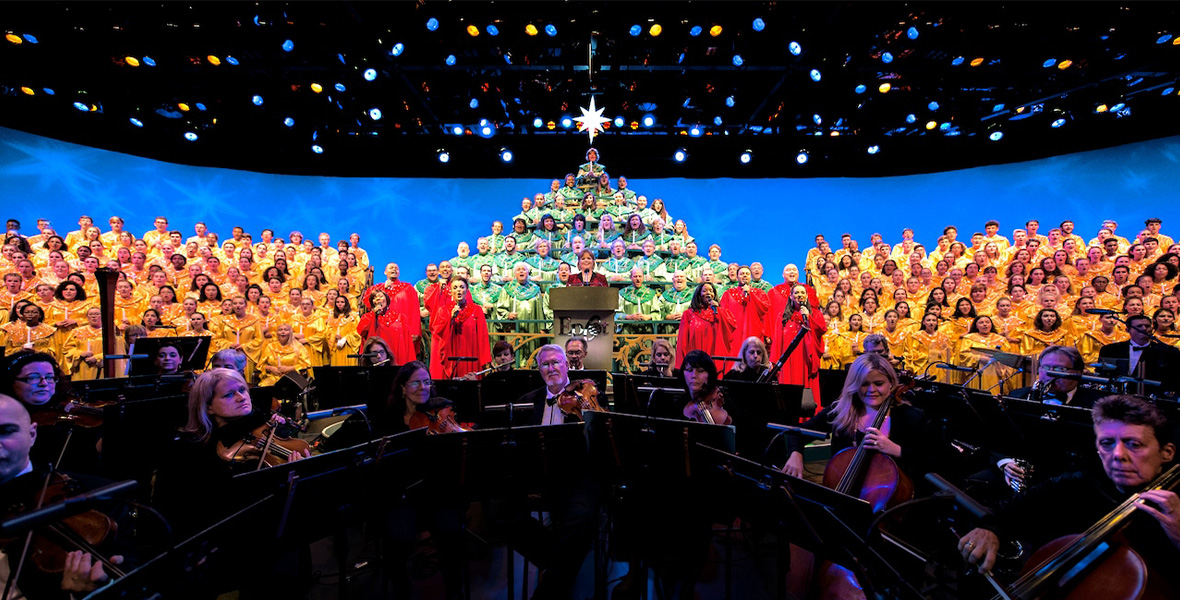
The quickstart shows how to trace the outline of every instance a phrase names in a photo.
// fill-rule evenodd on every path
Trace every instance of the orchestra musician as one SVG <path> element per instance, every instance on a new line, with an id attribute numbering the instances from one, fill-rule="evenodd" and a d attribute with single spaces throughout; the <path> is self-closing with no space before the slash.
<path id="1" fill-rule="evenodd" d="M 724 375 L 724 380 L 747 381 L 758 381 L 769 369 L 769 361 L 765 345 L 759 337 L 751 336 L 744 341 L 738 354 L 742 360 Z"/>
<path id="2" fill-rule="evenodd" d="M 1154 336 L 1154 321 L 1145 315 L 1133 315 L 1127 317 L 1125 323 L 1130 340 L 1108 344 L 1099 351 L 1099 358 L 1105 361 L 1114 361 L 1118 366 L 1119 375 L 1136 377 L 1137 369 L 1142 366 L 1144 375 L 1142 379 L 1163 382 L 1163 388 L 1147 388 L 1146 394 L 1162 392 L 1172 394 L 1180 392 L 1180 384 L 1175 374 L 1180 367 L 1180 350 L 1158 341 Z"/>
<path id="3" fill-rule="evenodd" d="M 674 377 L 674 370 L 672 364 L 672 358 L 674 353 L 671 344 L 665 339 L 661 338 L 657 338 L 652 341 L 649 363 L 647 368 L 640 373 L 641 375 L 663 377 Z"/>
<path id="4" fill-rule="evenodd" d="M 981 526 L 961 537 L 957 547 L 965 559 L 987 573 L 994 566 L 1001 539 L 1017 537 L 1033 548 L 1063 535 L 1080 533 L 1118 506 L 1131 494 L 1141 490 L 1172 465 L 1176 451 L 1167 421 L 1158 409 L 1147 401 L 1135 397 L 1115 395 L 1100 399 L 1092 410 L 1097 453 L 1105 475 L 1097 478 L 1082 472 L 1069 473 L 1034 485 L 998 511 L 992 520 L 985 519 Z M 1152 574 L 1163 574 L 1173 592 L 1179 583 L 1175 566 L 1180 560 L 1180 499 L 1174 491 L 1152 490 L 1142 492 L 1136 508 L 1147 514 L 1124 531 L 1124 536 L 1152 570 Z"/>

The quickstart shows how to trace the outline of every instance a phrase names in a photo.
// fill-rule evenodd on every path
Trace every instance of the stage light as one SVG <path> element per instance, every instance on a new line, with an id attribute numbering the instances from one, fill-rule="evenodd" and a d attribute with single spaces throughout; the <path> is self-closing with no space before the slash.
<path id="1" fill-rule="evenodd" d="M 880 148 L 878 145 L 872 145 L 867 148 L 867 150 L 868 154 L 873 155 L 879 154 Z"/>
<path id="2" fill-rule="evenodd" d="M 43 88 L 44 93 L 51 96 L 55 95 L 55 91 L 51 88 Z"/>
<path id="3" fill-rule="evenodd" d="M 512 151 L 505 147 L 502 147 L 499 154 L 500 158 L 504 163 L 511 163 L 514 157 Z"/>
<path id="4" fill-rule="evenodd" d="M 727 107 L 733 107 L 735 104 L 735 97 L 731 95 L 726 98 L 725 103 Z"/>
<path id="5" fill-rule="evenodd" d="M 1108 108 L 1109 107 L 1105 104 L 1099 104 L 1095 109 L 1096 114 L 1097 113 L 1103 113 L 1107 112 Z"/>
<path id="6" fill-rule="evenodd" d="M 544 127 L 544 121 L 540 118 L 538 117 L 533 119 L 533 127 L 537 129 L 540 129 Z"/>
<path id="7" fill-rule="evenodd" d="M 493 24 L 489 24 L 486 28 L 486 32 L 492 37 L 498 36 L 499 32 L 498 27 Z"/>
<path id="8" fill-rule="evenodd" d="M 1068 69 L 1072 64 L 1072 60 L 1067 59 L 1060 62 L 1057 66 L 1058 70 L 1063 70 Z"/>
<path id="9" fill-rule="evenodd" d="M 644 115 L 642 118 L 642 122 L 643 126 L 649 128 L 655 125 L 655 121 L 654 116 L 650 115 Z"/>
<path id="10" fill-rule="evenodd" d="M 456 63 L 456 59 L 455 55 L 451 54 L 446 57 L 444 62 L 448 66 L 454 66 Z"/>
<path id="11" fill-rule="evenodd" d="M 880 93 L 888 93 L 891 89 L 891 84 L 887 82 L 880 84 L 878 89 Z"/>
<path id="12" fill-rule="evenodd" d="M 964 57 L 960 56 L 955 58 L 951 60 L 951 65 L 956 67 L 962 65 L 965 60 Z"/>
<path id="13" fill-rule="evenodd" d="M 31 34 L 23 34 L 24 40 L 32 44 L 36 44 L 40 42 L 36 37 Z"/>
<path id="14" fill-rule="evenodd" d="M 22 44 L 24 40 L 19 36 L 15 34 L 10 33 L 5 36 L 6 40 L 7 40 L 13 44 L 17 45 Z"/>
<path id="15" fill-rule="evenodd" d="M 366 81 L 374 81 L 377 76 L 377 72 L 374 68 L 369 68 L 364 71 L 363 76 Z"/>
<path id="16" fill-rule="evenodd" d="M 861 84 L 856 86 L 855 91 L 858 94 L 863 94 L 865 93 L 867 89 L 865 85 Z"/>
<path id="17" fill-rule="evenodd" d="M 1176 89 L 1173 87 L 1168 87 L 1163 90 L 1161 95 L 1166 96 L 1171 94 Z"/>
<path id="18" fill-rule="evenodd" d="M 451 134 L 458 136 L 463 135 L 464 131 L 463 127 L 459 125 L 455 125 L 451 130 Z"/>
<path id="19" fill-rule="evenodd" d="M 89 112 L 89 106 L 83 103 L 79 102 L 74 102 L 73 105 L 77 110 L 84 112 Z"/>
<path id="20" fill-rule="evenodd" d="M 732 62 L 735 67 L 741 67 L 744 62 L 744 60 L 740 54 L 735 54 L 732 59 Z"/>
<path id="21" fill-rule="evenodd" d="M 142 57 L 142 63 L 150 67 L 156 67 L 156 62 L 155 60 L 147 56 Z"/>
<path id="22" fill-rule="evenodd" d="M 374 121 L 379 121 L 382 117 L 382 111 L 378 108 L 371 108 L 368 112 L 369 116 Z"/>
<path id="23" fill-rule="evenodd" d="M 315 93 L 321 93 L 323 89 L 321 84 L 317 83 L 318 82 L 313 82 L 310 86 L 311 90 Z"/>
<path id="24" fill-rule="evenodd" d="M 701 127 L 694 124 L 688 131 L 690 137 L 700 137 L 703 133 Z"/>
<path id="25" fill-rule="evenodd" d="M 235 57 L 227 55 L 226 60 L 227 63 L 233 66 L 237 66 L 241 63 Z"/>
<path id="26" fill-rule="evenodd" d="M 560 123 L 563 128 L 569 129 L 573 125 L 573 121 L 570 117 L 566 116 L 561 119 Z"/>
<path id="27" fill-rule="evenodd" d="M 133 117 L 132 116 L 129 120 L 130 123 L 134 126 L 141 128 L 144 126 L 143 122 L 137 118 Z"/>
<path id="28" fill-rule="evenodd" d="M 480 132 L 481 136 L 485 137 L 490 137 L 494 134 L 494 130 L 490 125 L 485 125 L 480 128 Z"/>
<path id="29" fill-rule="evenodd" d="M 676 162 L 684 162 L 688 155 L 687 151 L 682 148 L 678 148 L 674 153 L 673 157 Z"/>
<path id="30" fill-rule="evenodd" d="M 1006 105 L 1002 103 L 1000 103 L 993 106 L 993 112 L 999 112 L 1004 110 Z"/>
<path id="31" fill-rule="evenodd" d="M 294 119 L 290 117 L 286 117 L 283 121 L 283 124 L 288 127 L 292 127 L 296 124 L 295 123 Z"/>
<path id="32" fill-rule="evenodd" d="M 658 37 L 662 32 L 662 26 L 658 23 L 652 25 L 649 30 L 649 34 L 653 37 Z"/>
<path id="33" fill-rule="evenodd" d="M 925 128 L 928 130 L 932 130 L 938 126 L 938 125 L 937 121 L 931 120 L 926 123 Z"/>
<path id="34" fill-rule="evenodd" d="M 262 96 L 258 95 L 253 95 L 252 99 L 252 103 L 257 106 L 261 106 L 264 102 L 264 100 Z"/>
<path id="35" fill-rule="evenodd" d="M 821 80 L 822 76 L 821 72 L 817 69 L 811 69 L 810 72 L 810 76 L 813 81 L 818 82 Z"/>
<path id="36" fill-rule="evenodd" d="M 881 56 L 881 61 L 886 64 L 891 63 L 894 59 L 893 55 L 889 52 L 883 52 Z"/>
<path id="37" fill-rule="evenodd" d="M 629 34 L 634 37 L 639 36 L 642 32 L 642 27 L 637 24 L 631 26 L 629 30 Z"/>
<path id="38" fill-rule="evenodd" d="M 975 67 L 979 66 L 979 65 L 983 64 L 985 58 L 979 57 L 974 59 L 970 62 L 970 66 Z"/>
<path id="39" fill-rule="evenodd" d="M 937 111 L 940 107 L 939 103 L 936 101 L 931 101 L 928 105 L 928 109 L 931 111 Z"/>
<path id="40" fill-rule="evenodd" d="M 614 124 L 615 126 L 620 128 L 625 126 L 626 122 L 624 118 L 621 116 L 619 116 L 614 119 Z"/>
<path id="41" fill-rule="evenodd" d="M 1043 68 L 1051 68 L 1055 66 L 1057 62 L 1055 58 L 1049 58 L 1042 63 Z"/>
<path id="42" fill-rule="evenodd" d="M 137 67 L 140 65 L 140 61 L 136 57 L 128 56 L 124 59 L 126 64 L 132 67 Z"/>
<path id="43" fill-rule="evenodd" d="M 552 24 L 548 24 L 545 28 L 545 33 L 550 37 L 554 37 L 557 35 L 557 31 L 556 27 Z"/>
<path id="44" fill-rule="evenodd" d="M 951 128 L 951 123 L 949 122 L 944 122 L 939 125 L 940 132 L 941 131 L 945 132 L 950 130 Z"/>
<path id="45" fill-rule="evenodd" d="M 212 55 L 208 55 L 206 58 L 209 63 L 215 66 L 220 66 L 221 62 L 218 56 Z"/>
<path id="46" fill-rule="evenodd" d="M 478 108 L 479 104 L 479 102 L 477 98 L 472 98 L 469 103 L 469 108 L 474 109 Z"/>
<path id="47" fill-rule="evenodd" d="M 804 150 L 799 152 L 795 158 L 797 164 L 802 165 L 807 163 L 809 159 L 808 151 Z"/>
<path id="48" fill-rule="evenodd" d="M 1004 132 L 1000 130 L 996 130 L 992 132 L 988 136 L 991 141 L 996 142 L 1000 141 L 1004 136 Z"/>
<path id="49" fill-rule="evenodd" d="M 716 116 L 713 121 L 715 125 L 719 127 L 723 124 L 723 120 L 721 116 Z"/>
<path id="50" fill-rule="evenodd" d="M 1172 39 L 1172 34 L 1162 34 L 1156 41 L 1157 44 L 1163 44 L 1167 42 Z"/>
<path id="51" fill-rule="evenodd" d="M 1114 105 L 1110 108 L 1111 113 L 1112 112 L 1118 112 L 1125 108 L 1125 103 L 1118 103 Z"/>
<path id="52" fill-rule="evenodd" d="M 703 28 L 698 25 L 692 27 L 689 31 L 690 37 L 697 37 L 703 32 Z"/>
<path id="53" fill-rule="evenodd" d="M 739 159 L 742 164 L 746 164 L 750 163 L 753 157 L 753 154 L 751 150 L 746 150 L 740 154 Z"/>
<path id="54" fill-rule="evenodd" d="M 190 108 L 188 104 L 183 102 L 177 104 L 178 109 L 182 111 L 182 112 L 186 112 L 190 111 Z"/>
<path id="55" fill-rule="evenodd" d="M 477 37 L 480 32 L 478 28 L 473 24 L 467 26 L 466 31 L 471 37 Z"/>
<path id="56" fill-rule="evenodd" d="M 194 132 L 184 132 L 184 138 L 190 142 L 194 142 L 198 140 L 198 135 Z"/>
<path id="57" fill-rule="evenodd" d="M 552 131 L 556 129 L 557 125 L 555 121 L 548 121 L 545 126 L 548 130 Z"/>
<path id="58" fill-rule="evenodd" d="M 815 124 L 818 125 L 822 125 L 822 119 L 821 115 L 817 114 L 813 114 L 812 118 Z"/>
<path id="59" fill-rule="evenodd" d="M 709 32 L 712 37 L 718 37 L 722 32 L 722 27 L 719 25 L 715 25 L 710 28 Z"/>
<path id="60" fill-rule="evenodd" d="M 1055 128 L 1059 128 L 1066 124 L 1066 120 L 1064 117 L 1060 117 L 1051 122 L 1051 127 Z"/>
<path id="61" fill-rule="evenodd" d="M 334 90 L 335 88 L 338 92 L 342 92 L 342 93 L 346 91 L 346 86 L 342 83 L 337 82 L 334 86 Z"/>
<path id="62" fill-rule="evenodd" d="M 916 27 L 912 26 L 907 29 L 907 37 L 912 40 L 919 38 L 919 31 Z"/>
<path id="63" fill-rule="evenodd" d="M 528 24 L 525 28 L 526 34 L 530 36 L 535 36 L 538 34 L 538 30 L 536 26 L 532 24 Z"/>
<path id="64" fill-rule="evenodd" d="M 763 31 L 765 27 L 765 23 L 763 19 L 759 17 L 754 19 L 752 26 L 753 30 L 758 32 Z"/>
<path id="65" fill-rule="evenodd" d="M 404 44 L 400 42 L 394 44 L 391 50 L 391 55 L 396 57 L 401 55 L 404 51 Z"/>
<path id="66" fill-rule="evenodd" d="M 436 31 L 439 26 L 439 22 L 436 18 L 432 17 L 427 20 L 426 24 L 426 28 L 430 31 Z"/>
<path id="67" fill-rule="evenodd" d="M 802 51 L 802 47 L 797 41 L 792 41 L 788 44 L 788 48 L 791 54 L 796 56 L 800 55 Z"/>
<path id="68" fill-rule="evenodd" d="M 294 47 L 294 41 L 288 39 L 283 42 L 281 47 L 285 52 L 289 52 L 293 51 Z"/>
<path id="69" fill-rule="evenodd" d="M 444 164 L 449 163 L 450 157 L 449 152 L 444 149 L 439 149 L 437 152 L 437 158 L 439 162 Z"/>
<path id="70" fill-rule="evenodd" d="M 317 144 L 312 144 L 311 149 L 314 153 L 318 154 L 322 154 L 324 152 L 324 148 L 321 146 Z"/>
<path id="71" fill-rule="evenodd" d="M 916 122 L 916 115 L 911 113 L 907 115 L 905 119 L 907 123 L 912 124 Z"/>

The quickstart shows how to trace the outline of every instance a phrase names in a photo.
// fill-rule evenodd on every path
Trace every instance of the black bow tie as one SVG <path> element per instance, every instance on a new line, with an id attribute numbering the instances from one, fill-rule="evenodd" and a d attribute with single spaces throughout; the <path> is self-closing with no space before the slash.
<path id="1" fill-rule="evenodd" d="M 553 396 L 546 399 L 546 402 L 547 406 L 551 407 L 555 405 L 557 401 L 558 397 L 557 396 Z"/>
<path id="2" fill-rule="evenodd" d="M 1150 345 L 1139 346 L 1133 345 L 1132 344 L 1131 348 L 1138 351 L 1142 351 L 1148 348 L 1149 348 Z"/>

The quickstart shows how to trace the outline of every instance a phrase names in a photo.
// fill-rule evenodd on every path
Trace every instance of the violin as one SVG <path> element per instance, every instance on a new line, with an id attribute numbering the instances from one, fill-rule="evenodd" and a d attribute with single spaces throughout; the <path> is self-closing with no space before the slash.
<path id="1" fill-rule="evenodd" d="M 870 503 L 875 513 L 913 498 L 915 488 L 911 479 L 902 471 L 891 457 L 869 448 L 862 443 L 855 447 L 842 450 L 830 459 L 824 471 L 823 484 L 841 493 L 860 498 Z M 900 387 L 895 393 L 890 395 L 878 410 L 871 426 L 880 431 L 895 400 L 903 392 Z"/>
<path id="2" fill-rule="evenodd" d="M 710 409 L 719 408 L 723 408 L 725 400 L 723 390 L 719 387 L 714 387 L 711 391 L 696 402 L 694 407 L 686 407 L 685 415 L 698 422 L 713 425 L 720 424 L 724 425 L 729 423 L 717 423 L 714 418 Z"/>
<path id="3" fill-rule="evenodd" d="M 87 402 L 75 399 L 71 399 L 63 402 L 52 402 L 31 411 L 32 420 L 40 426 L 50 426 L 66 422 L 85 428 L 93 428 L 100 427 L 103 423 L 104 407 L 118 404 L 114 401 Z"/>
<path id="4" fill-rule="evenodd" d="M 599 391 L 592 379 L 582 379 L 570 382 L 558 396 L 556 402 L 563 413 L 575 416 L 582 420 L 584 411 L 604 411 L 597 401 Z"/>
<path id="5" fill-rule="evenodd" d="M 410 417 L 408 425 L 411 429 L 427 428 L 427 435 L 433 435 L 447 433 L 454 433 L 468 431 L 457 424 L 455 419 L 453 407 L 449 404 L 433 409 L 418 409 Z"/>
<path id="6" fill-rule="evenodd" d="M 305 441 L 296 437 L 296 429 L 286 417 L 278 414 L 272 414 L 269 420 L 246 434 L 242 439 L 235 443 L 227 445 L 219 441 L 216 446 L 216 453 L 222 460 L 232 463 L 244 463 L 254 460 L 258 462 L 256 469 L 266 466 L 277 466 L 288 462 L 293 454 L 303 454 L 310 450 L 310 445 Z"/>
<path id="7" fill-rule="evenodd" d="M 1006 589 L 1006 594 L 1013 598 L 1038 598 L 1051 593 L 1062 600 L 1081 600 L 1093 598 L 1108 600 L 1152 600 L 1174 597 L 1174 590 L 1168 589 L 1163 577 L 1149 568 L 1145 561 L 1126 541 L 1121 534 L 1140 505 L 1140 492 L 1132 495 L 1082 534 L 1065 536 L 1052 541 L 1036 551 L 1028 561 L 1023 575 Z M 1174 465 L 1141 491 L 1172 490 L 1180 486 L 1180 465 Z M 1088 562 L 1090 568 L 1082 568 Z M 1060 593 L 1063 587 L 1069 591 Z"/>
<path id="8" fill-rule="evenodd" d="M 115 563 L 94 548 L 113 538 L 117 532 L 117 524 L 107 515 L 96 510 L 88 510 L 30 532 L 28 539 L 28 560 L 38 571 L 48 574 L 59 574 L 65 570 L 66 557 L 69 552 L 79 550 L 87 552 L 104 564 L 106 573 L 115 578 L 122 577 L 123 573 Z M 62 473 L 52 472 L 43 484 L 36 487 L 32 496 L 18 499 L 7 507 L 7 516 L 12 517 L 49 504 L 60 503 L 80 491 L 78 483 Z M 16 562 L 10 554 L 10 568 L 16 568 Z M 14 540 L 2 540 L 3 546 L 9 546 Z"/>

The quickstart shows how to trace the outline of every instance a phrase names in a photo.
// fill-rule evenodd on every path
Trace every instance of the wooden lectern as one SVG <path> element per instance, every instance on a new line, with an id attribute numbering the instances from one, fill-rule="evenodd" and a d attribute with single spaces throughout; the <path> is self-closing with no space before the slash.
<path id="1" fill-rule="evenodd" d="M 570 337 L 581 337 L 588 340 L 587 356 L 584 361 L 584 368 L 592 370 L 611 370 L 613 354 L 613 337 L 615 330 L 615 313 L 618 308 L 619 298 L 617 289 L 610 287 L 562 287 L 549 289 L 549 301 L 554 317 L 553 331 L 554 343 L 563 346 Z"/>

